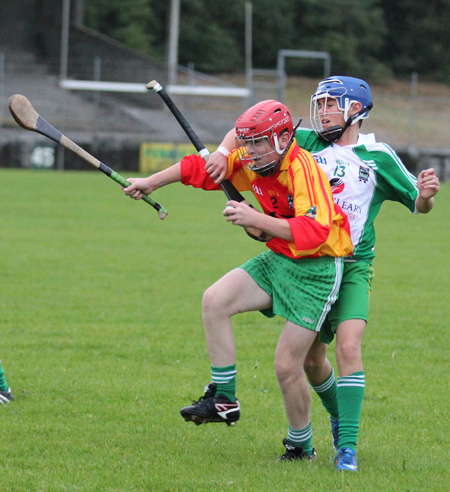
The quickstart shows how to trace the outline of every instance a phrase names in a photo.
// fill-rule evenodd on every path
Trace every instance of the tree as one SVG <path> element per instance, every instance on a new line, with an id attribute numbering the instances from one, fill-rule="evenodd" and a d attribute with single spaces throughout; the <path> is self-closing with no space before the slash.
<path id="1" fill-rule="evenodd" d="M 109 36 L 114 39 L 121 42 L 131 48 L 148 54 L 152 54 L 152 44 L 154 41 L 153 18 L 151 4 L 150 0 L 128 0 L 124 2 L 120 0 L 85 0 L 84 5 L 85 24 L 90 27 Z"/>
<path id="2" fill-rule="evenodd" d="M 253 12 L 253 67 L 275 69 L 278 53 L 282 49 L 325 51 L 331 54 L 333 73 L 343 73 L 373 80 L 385 78 L 393 72 L 397 75 L 409 75 L 412 70 L 447 82 L 450 77 L 450 32 L 447 28 L 450 22 L 450 0 L 328 0 L 252 0 Z M 245 0 L 226 2 L 222 0 L 180 0 L 179 63 L 183 65 L 193 62 L 197 70 L 209 72 L 243 72 L 245 49 Z M 170 14 L 170 1 L 158 0 L 84 0 L 85 24 L 131 47 L 161 60 L 167 59 L 168 30 Z M 322 75 L 322 64 L 306 61 L 288 60 L 287 73 L 299 73 L 317 77 Z"/>
<path id="3" fill-rule="evenodd" d="M 394 2 L 383 0 L 382 5 L 384 9 L 386 21 L 389 29 L 386 38 L 386 44 L 382 54 L 397 75 L 405 75 L 415 71 L 441 81 L 448 82 L 450 75 L 450 53 L 448 48 L 450 41 L 450 34 L 448 27 L 450 20 L 450 0 L 416 0 L 412 2 L 405 0 L 398 0 Z"/>
<path id="4" fill-rule="evenodd" d="M 295 10 L 296 22 L 298 29 L 298 36 L 294 46 L 299 49 L 326 51 L 332 56 L 332 73 L 343 73 L 354 76 L 373 78 L 383 76 L 387 73 L 387 68 L 380 59 L 380 54 L 384 46 L 384 40 L 387 32 L 382 10 L 377 0 L 320 0 L 305 0 L 299 2 Z"/>
<path id="5" fill-rule="evenodd" d="M 243 71 L 244 51 L 244 45 L 242 41 L 245 22 L 245 2 L 241 0 L 236 1 L 231 5 L 220 0 L 190 0 L 181 2 L 180 9 L 179 63 L 183 65 L 193 62 L 197 70 L 212 72 Z"/>

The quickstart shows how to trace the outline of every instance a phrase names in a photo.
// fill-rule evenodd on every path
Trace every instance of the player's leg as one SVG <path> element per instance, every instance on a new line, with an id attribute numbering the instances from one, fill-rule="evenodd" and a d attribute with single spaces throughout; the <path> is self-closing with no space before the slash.
<path id="1" fill-rule="evenodd" d="M 336 356 L 339 372 L 338 382 L 337 380 L 339 411 L 339 451 L 335 461 L 337 470 L 357 471 L 356 448 L 359 431 L 359 426 L 365 386 L 365 378 L 362 361 L 361 350 L 361 345 L 366 322 L 358 318 L 340 323 L 336 332 Z"/>
<path id="2" fill-rule="evenodd" d="M 235 366 L 236 354 L 231 322 L 231 317 L 238 313 L 253 311 L 270 308 L 272 304 L 272 299 L 255 281 L 245 270 L 238 268 L 228 273 L 207 289 L 203 297 L 202 307 L 206 341 L 212 365 L 212 381 L 218 384 L 218 392 L 224 394 L 234 402 L 235 398 Z"/>
<path id="3" fill-rule="evenodd" d="M 289 424 L 288 435 L 284 442 L 288 453 L 297 450 L 299 454 L 298 458 L 314 459 L 315 453 L 312 444 L 312 436 L 310 412 L 311 404 L 311 392 L 305 374 L 303 366 L 306 355 L 314 340 L 317 336 L 316 332 L 287 321 L 278 342 L 275 354 L 275 369 L 280 388 L 282 393 Z M 286 459 L 285 454 L 281 459 Z"/>
<path id="4" fill-rule="evenodd" d="M 338 450 L 339 434 L 338 436 L 339 422 L 339 415 L 337 393 L 337 385 L 334 371 L 329 361 L 326 356 L 327 345 L 319 340 L 318 336 L 314 341 L 309 351 L 305 360 L 304 367 L 308 380 L 312 388 L 320 398 L 323 405 L 329 414 L 333 438 L 333 446 L 336 451 Z"/>
<path id="5" fill-rule="evenodd" d="M 362 401 L 363 399 L 365 382 L 361 348 L 362 340 L 366 324 L 364 320 L 355 319 L 343 321 L 338 327 L 336 334 L 336 357 L 339 371 L 338 384 L 338 392 L 340 423 L 340 436 L 339 443 L 340 447 L 348 447 L 356 450 L 357 440 Z"/>
<path id="6" fill-rule="evenodd" d="M 226 366 L 235 362 L 235 348 L 230 317 L 238 313 L 268 309 L 272 304 L 272 299 L 255 281 L 246 271 L 240 268 L 236 268 L 228 273 L 206 290 L 203 297 L 202 304 L 203 320 L 207 345 L 212 365 L 217 366 Z"/>
<path id="7" fill-rule="evenodd" d="M 345 265 L 344 280 L 341 288 L 339 300 L 339 311 L 333 326 L 336 326 L 336 357 L 339 375 L 337 383 L 338 391 L 337 391 L 339 410 L 339 451 L 335 460 L 337 470 L 357 471 L 356 448 L 358 439 L 360 418 L 365 386 L 365 377 L 363 367 L 361 351 L 362 340 L 368 318 L 369 298 L 373 276 L 373 264 L 369 261 L 359 260 Z"/>
<path id="8" fill-rule="evenodd" d="M 229 424 L 238 420 L 240 416 L 239 402 L 236 397 L 236 355 L 234 339 L 231 322 L 231 317 L 237 313 L 270 308 L 272 301 L 271 297 L 259 286 L 245 270 L 237 268 L 227 274 L 206 290 L 202 302 L 204 327 L 206 340 L 211 362 L 212 383 L 207 386 L 203 397 L 192 405 L 181 410 L 181 414 L 186 421 L 193 421 L 197 424 L 212 422 L 224 422 Z"/>
<path id="9" fill-rule="evenodd" d="M 361 319 L 350 319 L 342 322 L 338 325 L 336 333 L 336 357 L 339 373 L 339 378 L 348 376 L 354 373 L 363 371 L 362 352 L 362 340 L 366 325 L 366 321 Z"/>
<path id="10" fill-rule="evenodd" d="M 309 382 L 313 385 L 318 385 L 327 378 L 332 370 L 331 364 L 326 356 L 327 346 L 325 343 L 320 342 L 318 336 L 314 341 L 305 359 L 304 368 Z"/>
<path id="11" fill-rule="evenodd" d="M 344 263 L 344 270 L 339 292 L 339 297 L 331 307 L 326 319 L 321 328 L 319 336 L 311 348 L 305 361 L 305 369 L 309 381 L 313 389 L 319 397 L 323 405 L 329 413 L 333 442 L 333 447 L 337 452 L 339 444 L 339 409 L 337 395 L 337 384 L 335 375 L 332 367 L 326 356 L 327 345 L 333 341 L 337 326 L 341 319 L 348 315 L 349 307 L 353 307 L 352 299 L 354 282 L 352 272 L 354 269 L 353 263 Z"/>
<path id="12" fill-rule="evenodd" d="M 353 375 L 358 377 L 354 381 L 349 383 L 347 379 L 339 379 L 336 390 L 339 414 L 338 433 L 339 448 L 349 445 L 348 449 L 353 453 L 357 442 L 363 390 L 361 392 L 361 380 L 364 376 L 361 357 L 361 344 L 369 308 L 369 297 L 373 275 L 373 264 L 369 261 L 361 260 L 345 262 L 343 276 L 338 299 L 332 307 L 326 321 L 320 330 L 319 339 L 327 344 L 331 342 L 335 333 L 339 330 L 339 339 L 336 343 L 336 355 L 340 378 L 345 378 Z M 341 430 L 341 407 L 344 414 L 344 423 Z M 333 439 L 336 432 L 336 426 L 332 420 Z M 320 354 L 318 350 L 319 358 L 313 363 L 320 365 Z M 343 437 L 341 443 L 341 432 Z M 356 462 L 356 455 L 353 460 Z"/>
<path id="13" fill-rule="evenodd" d="M 292 455 L 292 445 L 311 456 L 312 446 L 312 435 L 310 419 L 310 410 L 311 398 L 309 385 L 306 379 L 304 367 L 307 354 L 315 354 L 319 357 L 320 346 L 315 342 L 317 333 L 320 329 L 337 295 L 342 275 L 342 259 L 325 258 L 315 260 L 299 262 L 295 267 L 291 267 L 289 274 L 293 284 L 288 290 L 283 285 L 284 277 L 278 277 L 274 280 L 273 297 L 273 311 L 286 317 L 297 329 L 297 336 L 302 338 L 297 341 L 286 326 L 283 336 L 288 335 L 285 339 L 281 339 L 277 348 L 276 361 L 276 370 L 285 401 L 289 422 L 288 439 L 284 441 L 287 452 L 281 459 L 299 459 Z M 317 352 L 310 352 L 312 345 L 316 346 Z M 320 352 L 321 357 L 325 354 Z M 294 310 L 289 309 L 294 306 Z"/>

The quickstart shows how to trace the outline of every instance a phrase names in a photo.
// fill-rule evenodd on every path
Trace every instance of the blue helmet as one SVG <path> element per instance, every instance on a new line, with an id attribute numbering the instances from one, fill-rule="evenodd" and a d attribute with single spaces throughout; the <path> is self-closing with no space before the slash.
<path id="1" fill-rule="evenodd" d="M 332 141 L 338 140 L 349 126 L 369 116 L 369 112 L 373 107 L 370 88 L 367 83 L 363 80 L 351 77 L 339 76 L 333 76 L 320 81 L 315 92 L 311 97 L 311 125 L 317 134 L 327 140 Z M 326 98 L 330 98 L 335 99 L 340 110 L 343 114 L 345 123 L 345 127 L 335 126 L 325 130 L 322 126 L 317 104 L 318 101 Z M 349 117 L 348 113 L 351 105 L 356 102 L 361 103 L 362 107 L 359 112 Z"/>

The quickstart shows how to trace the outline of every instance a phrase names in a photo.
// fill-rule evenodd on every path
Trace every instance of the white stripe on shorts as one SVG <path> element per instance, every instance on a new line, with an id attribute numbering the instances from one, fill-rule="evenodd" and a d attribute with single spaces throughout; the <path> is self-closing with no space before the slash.
<path id="1" fill-rule="evenodd" d="M 325 320 L 327 315 L 331 309 L 332 306 L 337 299 L 342 278 L 342 271 L 343 259 L 340 257 L 335 257 L 334 262 L 335 260 L 336 272 L 334 284 L 332 290 L 329 295 L 321 315 L 317 324 L 316 331 L 319 332 Z"/>

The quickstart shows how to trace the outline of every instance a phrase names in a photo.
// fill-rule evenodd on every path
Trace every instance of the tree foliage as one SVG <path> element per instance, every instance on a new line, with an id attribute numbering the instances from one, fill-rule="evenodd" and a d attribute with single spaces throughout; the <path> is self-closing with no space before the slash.
<path id="1" fill-rule="evenodd" d="M 296 24 L 299 28 L 301 45 L 306 49 L 325 51 L 330 53 L 332 60 L 333 72 L 351 75 L 368 76 L 374 77 L 387 70 L 379 60 L 386 32 L 382 9 L 379 8 L 377 0 L 322 0 L 318 2 L 314 0 L 305 0 L 299 3 Z"/>
<path id="2" fill-rule="evenodd" d="M 385 61 L 392 68 L 395 73 L 408 73 L 415 71 L 424 74 L 429 74 L 443 81 L 448 82 L 450 75 L 450 52 L 448 48 L 450 41 L 450 32 L 448 28 L 450 20 L 450 0 L 416 0 L 412 2 L 405 0 L 396 0 L 395 2 L 385 0 L 381 2 L 385 14 L 385 18 L 388 29 L 385 47 L 382 54 Z"/>
<path id="3" fill-rule="evenodd" d="M 275 69 L 280 49 L 325 51 L 331 54 L 333 72 L 365 77 L 380 78 L 393 73 L 398 76 L 409 76 L 412 70 L 436 80 L 447 81 L 450 75 L 450 53 L 447 47 L 449 43 L 450 0 L 327 0 L 252 0 L 252 50 L 253 68 Z M 194 64 L 197 70 L 209 72 L 243 72 L 245 67 L 245 0 L 180 0 L 179 61 L 181 65 Z M 85 24 L 131 47 L 161 60 L 166 60 L 168 40 L 171 2 L 166 0 L 84 0 Z M 288 73 L 307 73 L 316 76 L 321 74 L 322 65 L 312 61 L 289 60 Z"/>
<path id="4" fill-rule="evenodd" d="M 128 0 L 124 2 L 120 0 L 85 0 L 84 5 L 85 18 L 84 21 L 87 26 L 97 30 L 124 44 L 133 49 L 149 54 L 153 54 L 152 47 L 155 42 L 155 30 L 160 26 L 160 22 L 155 22 L 151 3 L 147 0 Z"/>

